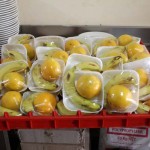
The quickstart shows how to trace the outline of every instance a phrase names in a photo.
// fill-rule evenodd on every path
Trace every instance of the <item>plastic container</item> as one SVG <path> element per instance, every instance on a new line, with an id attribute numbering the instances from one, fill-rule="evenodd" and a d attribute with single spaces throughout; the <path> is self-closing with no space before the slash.
<path id="1" fill-rule="evenodd" d="M 27 52 L 24 46 L 20 44 L 6 44 L 2 46 L 1 53 L 2 54 L 1 58 L 2 60 L 9 57 L 10 56 L 6 53 L 12 50 L 18 52 L 16 53 L 20 53 L 19 54 L 20 55 L 22 55 L 18 57 L 18 56 L 15 57 L 15 55 L 14 56 L 16 61 L 17 60 L 21 60 L 22 57 L 22 61 L 23 60 L 27 61 L 28 60 L 27 57 Z M 17 56 L 18 54 L 16 54 Z"/>
<path id="2" fill-rule="evenodd" d="M 139 60 L 133 62 L 127 63 L 123 65 L 123 68 L 127 70 L 131 69 L 136 71 L 138 69 L 144 69 L 144 70 L 147 75 L 147 79 L 148 77 L 147 82 L 144 86 L 143 86 L 139 89 L 141 89 L 147 86 L 149 86 L 150 82 L 150 58 L 147 58 Z M 149 94 L 142 96 L 140 96 L 140 100 L 143 101 L 150 99 L 150 92 Z M 143 78 L 145 78 L 144 75 Z"/>
<path id="3" fill-rule="evenodd" d="M 59 51 L 63 50 L 57 47 L 42 47 L 40 46 L 36 48 L 37 59 L 40 60 L 44 60 L 46 58 L 45 54 L 50 51 L 61 50 Z"/>
<path id="4" fill-rule="evenodd" d="M 99 99 L 98 97 L 92 100 L 92 102 L 96 102 L 96 103 L 100 104 L 101 107 L 100 108 L 98 111 L 94 111 L 94 112 L 87 110 L 85 110 L 76 106 L 71 102 L 69 98 L 71 95 L 70 96 L 66 94 L 64 83 L 65 85 L 65 82 L 63 82 L 63 101 L 64 105 L 68 110 L 75 111 L 79 110 L 86 113 L 97 113 L 102 109 L 103 105 L 103 80 L 101 74 L 96 72 L 97 73 L 91 72 L 93 71 L 88 72 L 86 71 L 76 70 L 75 72 L 75 78 L 79 77 L 78 76 L 78 73 L 85 74 L 89 73 L 95 75 L 101 80 L 102 84 L 102 89 L 101 93 L 102 92 L 99 96 L 101 97 Z M 100 59 L 93 57 L 84 55 L 76 54 L 72 54 L 68 59 L 65 69 L 64 74 L 73 67 L 82 62 L 93 62 L 99 65 L 100 71 L 102 68 L 102 63 Z M 82 71 L 80 72 L 76 72 L 77 71 Z"/>
<path id="5" fill-rule="evenodd" d="M 114 49 L 120 49 L 119 53 L 117 54 L 119 54 L 121 50 L 122 53 L 126 53 L 125 48 L 126 47 L 120 46 L 100 46 L 102 47 L 98 47 L 97 50 L 96 57 L 101 58 L 104 53 L 112 51 Z M 117 53 L 117 50 L 116 51 Z"/>
<path id="6" fill-rule="evenodd" d="M 19 41 L 21 37 L 26 36 L 26 35 L 32 37 L 28 40 L 30 41 L 29 44 L 34 47 L 34 41 L 35 37 L 33 35 L 29 34 L 19 34 L 17 35 L 11 36 L 8 40 L 8 44 L 19 44 L 18 41 Z"/>
<path id="7" fill-rule="evenodd" d="M 105 38 L 101 37 L 95 37 L 91 40 L 92 42 L 92 55 L 96 56 L 97 50 L 100 46 L 101 47 L 98 43 L 101 43 L 102 41 L 111 39 L 116 43 L 112 43 L 116 45 L 113 46 L 117 46 L 118 44 L 117 38 L 113 36 Z M 112 45 L 111 44 L 111 46 L 112 46 Z"/>
<path id="8" fill-rule="evenodd" d="M 112 70 L 110 71 L 106 71 L 102 74 L 104 81 L 104 90 L 105 94 L 104 99 L 105 99 L 106 107 L 109 112 L 124 113 L 130 113 L 134 112 L 137 108 L 139 103 L 139 77 L 137 72 L 133 70 L 122 70 L 124 71 L 118 70 Z M 118 98 L 119 97 L 122 98 L 122 102 L 124 102 L 123 104 L 118 101 L 114 100 L 116 94 Z M 117 85 L 118 86 L 119 84 L 119 87 L 113 89 L 113 90 L 111 88 L 115 86 Z M 123 94 L 126 96 L 124 100 L 124 97 L 122 95 Z M 123 92 L 118 90 L 122 90 L 123 88 Z M 118 95 L 117 92 L 120 92 Z M 127 80 L 128 78 L 129 80 L 129 81 Z M 110 89 L 112 90 L 112 91 L 110 91 Z M 112 95 L 107 95 L 110 94 Z M 117 75 L 117 79 L 116 77 Z M 111 85 L 110 83 L 111 81 Z M 109 87 L 108 85 L 109 83 Z M 109 89 L 109 93 L 108 92 Z M 107 102 L 109 101 L 109 103 Z M 119 89 L 120 88 L 122 89 Z M 108 99 L 109 97 L 109 100 Z"/>
<path id="9" fill-rule="evenodd" d="M 8 81 L 4 81 L 4 78 L 7 73 L 17 72 L 24 77 L 25 81 L 26 82 L 22 84 L 24 84 L 23 89 L 19 90 L 19 92 L 22 92 L 26 90 L 27 88 L 27 82 L 26 73 L 24 69 L 26 69 L 28 65 L 27 62 L 26 62 L 22 60 L 18 60 L 18 61 L 9 62 L 1 64 L 0 65 L 0 71 L 1 69 L 0 76 L 1 76 L 0 83 L 0 96 L 2 96 L 4 92 L 5 93 L 7 91 L 5 87 L 2 86 Z M 19 64 L 21 66 L 15 66 Z M 10 70 L 11 70 L 13 71 L 8 71 Z M 23 65 L 25 66 L 22 66 Z M 7 69 L 8 67 L 8 70 Z"/>
<path id="10" fill-rule="evenodd" d="M 87 55 L 91 55 L 92 53 L 91 44 L 91 40 L 90 39 L 85 37 L 76 36 L 74 37 L 70 37 L 65 39 L 65 44 L 66 42 L 67 41 L 73 39 L 74 39 L 80 42 L 81 46 L 87 51 Z"/>
<path id="11" fill-rule="evenodd" d="M 43 102 L 45 103 L 42 103 L 42 102 L 38 100 L 38 104 L 37 102 L 34 106 L 34 101 L 38 94 L 42 94 L 44 92 L 25 92 L 23 95 L 23 99 L 20 106 L 20 110 L 23 114 L 27 114 L 29 112 L 34 112 L 32 113 L 36 116 L 41 115 L 45 116 L 49 116 L 51 115 L 50 111 L 52 111 L 52 113 L 55 109 L 55 108 L 54 104 L 52 100 L 51 100 L 50 104 L 47 100 L 46 102 L 47 95 L 46 98 L 44 97 L 46 99 L 42 99 L 44 100 Z M 50 113 L 45 113 L 45 112 L 49 112 Z M 55 96 L 54 94 L 53 96 Z M 37 107 L 37 111 L 36 109 Z M 44 93 L 45 95 L 45 92 Z"/>
<path id="12" fill-rule="evenodd" d="M 104 32 L 85 32 L 80 34 L 79 35 L 79 36 L 88 38 L 92 39 L 94 37 L 99 37 L 106 38 L 114 35 Z"/>
<path id="13" fill-rule="evenodd" d="M 57 47 L 63 49 L 64 49 L 64 37 L 58 36 L 43 36 L 35 38 L 35 47 L 42 46 L 44 46 L 43 43 L 49 43 L 50 45 L 50 47 Z"/>
<path id="14" fill-rule="evenodd" d="M 33 63 L 29 73 L 28 76 L 28 87 L 31 91 L 38 92 L 48 91 L 52 93 L 56 93 L 60 91 L 62 87 L 62 76 L 64 69 L 65 64 L 64 63 L 62 60 L 56 59 L 59 64 L 60 64 L 61 68 L 61 73 L 62 73 L 60 77 L 55 81 L 54 81 L 50 83 L 55 83 L 57 85 L 55 90 L 50 90 L 43 88 L 43 86 L 41 86 L 41 87 L 36 85 L 33 78 L 32 73 L 33 69 L 37 66 L 36 65 L 40 64 L 38 65 L 43 64 L 41 63 L 45 60 L 37 60 Z M 39 78 L 39 80 L 42 80 L 42 76 L 41 75 L 37 76 L 39 75 L 36 75 L 37 78 Z M 35 74 L 37 74 L 36 72 Z M 43 81 L 42 82 L 43 84 Z"/>

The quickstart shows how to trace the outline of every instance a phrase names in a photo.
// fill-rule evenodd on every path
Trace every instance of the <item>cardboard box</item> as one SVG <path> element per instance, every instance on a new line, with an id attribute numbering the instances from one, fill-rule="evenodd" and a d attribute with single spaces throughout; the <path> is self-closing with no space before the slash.
<path id="1" fill-rule="evenodd" d="M 51 130 L 20 130 L 18 131 L 20 139 L 22 143 L 43 143 L 60 144 L 80 144 L 84 145 L 85 141 L 88 141 L 89 144 L 89 130 L 87 129 L 56 129 L 58 130 L 55 129 Z"/>
<path id="2" fill-rule="evenodd" d="M 44 144 L 30 143 L 21 143 L 21 149 L 24 150 L 89 150 L 89 146 L 80 145 L 66 144 Z"/>

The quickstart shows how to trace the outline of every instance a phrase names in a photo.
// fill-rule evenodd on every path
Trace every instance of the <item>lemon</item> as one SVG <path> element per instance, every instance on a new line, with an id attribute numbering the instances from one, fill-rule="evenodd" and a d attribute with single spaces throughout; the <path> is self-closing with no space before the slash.
<path id="1" fill-rule="evenodd" d="M 21 104 L 22 97 L 20 93 L 15 91 L 8 91 L 10 92 L 6 92 L 2 97 L 1 102 L 2 107 L 3 107 L 13 110 L 18 111 L 20 107 L 20 102 Z"/>
<path id="2" fill-rule="evenodd" d="M 141 68 L 137 68 L 139 69 L 136 69 L 136 71 L 139 75 L 140 81 L 140 88 L 144 86 L 148 83 L 148 75 L 145 69 Z"/>
<path id="3" fill-rule="evenodd" d="M 77 81 L 76 83 L 76 87 L 77 91 L 81 96 L 85 98 L 90 99 L 96 96 L 100 93 L 102 86 L 100 79 L 94 75 L 81 75 Z"/>
<path id="4" fill-rule="evenodd" d="M 69 39 L 71 40 L 67 40 L 65 44 L 65 49 L 66 51 L 70 51 L 73 47 L 80 46 L 80 42 L 78 40 L 74 39 Z"/>
<path id="5" fill-rule="evenodd" d="M 129 46 L 128 44 L 126 48 L 127 50 L 128 57 L 130 58 L 136 54 L 140 52 L 144 52 L 144 47 L 142 45 L 135 42 L 130 43 Z"/>
<path id="6" fill-rule="evenodd" d="M 54 96 L 54 95 L 47 92 L 42 92 L 38 94 L 34 100 L 33 103 L 35 110 L 36 111 L 43 114 L 49 114 L 53 112 L 56 106 L 57 100 L 56 101 L 56 96 Z"/>
<path id="7" fill-rule="evenodd" d="M 107 96 L 107 104 L 110 109 L 118 111 L 125 111 L 131 104 L 133 99 L 131 91 L 126 87 L 122 85 L 116 85 L 112 86 L 108 91 Z"/>
<path id="8" fill-rule="evenodd" d="M 124 46 L 130 43 L 131 41 L 132 43 L 132 36 L 131 36 L 127 34 L 123 34 L 125 35 L 121 35 L 118 39 L 119 44 L 120 46 Z"/>
<path id="9" fill-rule="evenodd" d="M 74 54 L 74 53 L 86 55 L 87 53 L 85 49 L 81 46 L 76 46 L 78 47 L 74 47 L 70 50 L 70 54 Z"/>
<path id="10" fill-rule="evenodd" d="M 25 47 L 27 51 L 27 54 L 30 60 L 33 60 L 31 59 L 35 58 L 35 49 L 29 44 L 23 44 Z"/>
<path id="11" fill-rule="evenodd" d="M 25 84 L 25 80 L 24 76 L 19 73 L 15 72 L 10 72 L 12 73 L 8 73 L 4 76 L 3 80 L 4 86 L 7 90 L 18 91 L 22 90 L 24 88 Z"/>
<path id="12" fill-rule="evenodd" d="M 53 58 L 49 58 L 45 60 L 44 60 L 42 64 L 41 65 L 41 74 L 44 79 L 48 81 L 52 81 L 56 80 L 60 77 L 61 73 L 61 67 L 59 63 Z"/>

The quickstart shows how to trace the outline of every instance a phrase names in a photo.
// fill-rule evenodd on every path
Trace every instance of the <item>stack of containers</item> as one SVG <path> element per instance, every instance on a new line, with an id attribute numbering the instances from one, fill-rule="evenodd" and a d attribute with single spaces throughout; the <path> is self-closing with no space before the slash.
<path id="1" fill-rule="evenodd" d="M 1 17 L 0 22 L 0 49 L 2 45 L 7 43 L 8 38 L 14 35 L 19 33 L 19 24 L 18 13 L 17 4 L 16 0 L 1 0 L 0 3 L 0 19 Z"/>

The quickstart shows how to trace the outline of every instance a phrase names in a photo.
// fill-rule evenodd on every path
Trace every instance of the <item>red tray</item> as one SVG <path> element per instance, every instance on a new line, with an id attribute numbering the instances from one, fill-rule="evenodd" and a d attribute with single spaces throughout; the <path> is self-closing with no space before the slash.
<path id="1" fill-rule="evenodd" d="M 3 117 L 0 117 L 0 130 L 20 129 L 47 129 L 54 128 L 52 129 L 63 128 L 99 128 L 118 127 L 138 127 L 145 126 L 150 127 L 150 114 L 107 114 L 105 110 L 102 111 L 102 112 L 96 115 L 83 115 L 79 110 L 76 115 L 72 116 L 60 116 L 55 110 L 52 115 L 53 116 L 33 116 L 32 112 L 28 113 L 28 115 L 26 116 L 18 116 L 12 117 L 11 115 L 10 117 L 8 113 L 5 113 Z"/>

